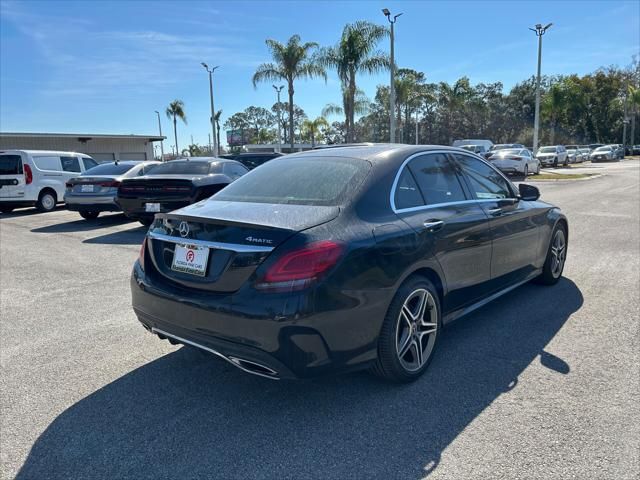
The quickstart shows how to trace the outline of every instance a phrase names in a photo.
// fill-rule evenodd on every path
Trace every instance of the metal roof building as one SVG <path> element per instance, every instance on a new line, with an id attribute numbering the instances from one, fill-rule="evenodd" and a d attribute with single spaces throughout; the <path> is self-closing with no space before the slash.
<path id="1" fill-rule="evenodd" d="M 154 150 L 153 143 L 163 141 L 166 137 L 155 135 L 130 135 L 43 133 L 18 133 L 0 132 L 0 150 L 16 149 L 29 150 L 45 150 L 70 151 L 88 154 L 98 162 L 102 162 L 118 160 L 150 160 L 154 158 Z"/>

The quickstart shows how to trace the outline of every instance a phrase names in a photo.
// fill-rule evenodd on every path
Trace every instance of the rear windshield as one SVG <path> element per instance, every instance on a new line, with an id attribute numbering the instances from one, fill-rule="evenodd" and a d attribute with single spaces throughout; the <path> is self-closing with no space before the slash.
<path id="1" fill-rule="evenodd" d="M 20 155 L 0 155 L 0 175 L 15 175 L 22 174 L 23 172 L 21 157 Z"/>
<path id="2" fill-rule="evenodd" d="M 607 146 L 603 146 L 595 149 L 595 151 L 611 151 L 612 149 L 612 147 Z"/>
<path id="3" fill-rule="evenodd" d="M 185 174 L 188 175 L 207 175 L 210 171 L 210 163 L 205 161 L 172 161 L 155 166 L 149 175 Z"/>
<path id="4" fill-rule="evenodd" d="M 133 164 L 125 164 L 121 163 L 117 164 L 109 163 L 111 164 L 103 164 L 89 169 L 82 174 L 82 176 L 107 175 L 120 175 L 125 173 L 137 165 Z"/>
<path id="5" fill-rule="evenodd" d="M 539 149 L 539 153 L 555 153 L 556 151 L 556 147 L 543 147 Z"/>
<path id="6" fill-rule="evenodd" d="M 212 197 L 212 200 L 264 203 L 332 206 L 341 204 L 348 194 L 352 194 L 362 181 L 370 169 L 370 165 L 366 160 L 339 158 L 314 157 L 302 158 L 289 158 L 283 157 L 267 162 L 257 169 L 253 170 L 240 178 Z"/>

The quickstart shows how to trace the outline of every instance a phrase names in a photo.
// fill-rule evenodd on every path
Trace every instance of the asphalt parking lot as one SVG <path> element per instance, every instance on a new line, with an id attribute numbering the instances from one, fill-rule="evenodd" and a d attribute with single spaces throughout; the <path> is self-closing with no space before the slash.
<path id="1" fill-rule="evenodd" d="M 276 382 L 246 374 L 217 359 L 158 340 L 139 326 L 130 307 L 129 272 L 146 229 L 120 215 L 105 215 L 90 223 L 63 209 L 45 215 L 22 209 L 0 218 L 1 358 L 1 477 L 22 479 L 183 478 L 448 478 L 587 478 L 636 479 L 640 470 L 640 365 L 639 358 L 640 274 L 640 160 L 596 165 L 601 177 L 584 181 L 539 182 L 543 199 L 561 206 L 570 220 L 569 249 L 565 278 L 555 287 L 526 285 L 448 327 L 429 371 L 412 385 L 388 385 L 364 373 L 304 382 Z"/>

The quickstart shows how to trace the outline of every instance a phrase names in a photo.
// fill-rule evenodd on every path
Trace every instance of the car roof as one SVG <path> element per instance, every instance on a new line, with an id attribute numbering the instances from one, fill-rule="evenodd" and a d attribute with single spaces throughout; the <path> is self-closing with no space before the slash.
<path id="1" fill-rule="evenodd" d="M 25 153 L 31 155 L 65 155 L 80 155 L 85 157 L 89 157 L 92 155 L 83 153 L 70 151 L 64 151 L 42 150 L 35 150 L 13 149 L 5 149 L 0 151 L 0 153 L 18 152 Z"/>
<path id="2" fill-rule="evenodd" d="M 418 153 L 433 151 L 448 151 L 454 153 L 459 152 L 469 155 L 473 153 L 461 148 L 448 146 L 436 145 L 418 145 L 392 144 L 376 144 L 372 145 L 339 147 L 325 149 L 311 150 L 289 154 L 273 160 L 296 158 L 328 158 L 335 157 L 363 159 L 375 164 L 390 162 L 395 162 L 401 159 L 403 160 L 412 155 Z"/>

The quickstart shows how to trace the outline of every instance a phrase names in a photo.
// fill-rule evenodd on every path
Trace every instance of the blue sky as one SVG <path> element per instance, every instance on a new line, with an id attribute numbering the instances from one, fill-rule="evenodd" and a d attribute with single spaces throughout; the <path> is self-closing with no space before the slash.
<path id="1" fill-rule="evenodd" d="M 257 65 L 270 59 L 263 40 L 273 38 L 283 42 L 296 32 L 306 41 L 315 41 L 323 45 L 335 44 L 345 23 L 363 19 L 385 24 L 382 7 L 405 14 L 398 19 L 396 31 L 396 58 L 398 65 L 424 71 L 431 82 L 453 81 L 466 74 L 473 83 L 502 81 L 506 88 L 535 73 L 536 37 L 527 27 L 537 23 L 555 23 L 544 39 L 543 73 L 551 74 L 588 73 L 602 66 L 616 64 L 625 67 L 640 50 L 640 1 L 470 1 L 383 1 L 325 2 L 317 1 L 181 2 L 126 1 L 0 1 L 0 131 L 157 134 L 156 110 L 163 111 L 171 99 L 183 99 L 189 125 L 179 125 L 180 146 L 190 143 L 190 134 L 196 143 L 207 144 L 209 109 L 208 80 L 200 61 L 221 66 L 215 76 L 216 109 L 223 109 L 223 118 L 250 105 L 271 107 L 276 100 L 270 82 L 253 88 L 250 79 Z M 340 88 L 334 72 L 329 72 L 329 80 L 300 81 L 296 86 L 295 102 L 314 118 L 326 103 L 340 101 Z M 371 98 L 377 84 L 388 83 L 388 74 L 360 78 L 359 84 Z M 164 134 L 170 133 L 170 122 L 163 116 Z M 387 52 L 388 41 L 379 46 Z"/>

